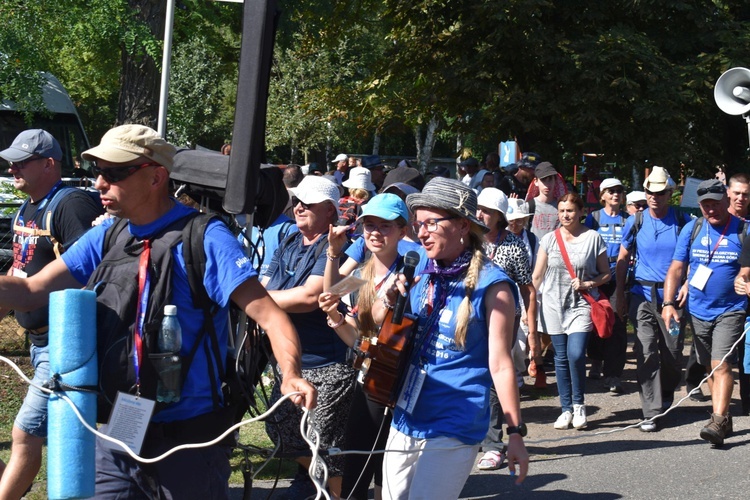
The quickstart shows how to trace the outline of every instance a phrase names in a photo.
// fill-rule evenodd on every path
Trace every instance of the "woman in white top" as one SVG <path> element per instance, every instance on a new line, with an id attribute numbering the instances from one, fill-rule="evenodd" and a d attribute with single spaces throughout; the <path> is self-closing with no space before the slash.
<path id="1" fill-rule="evenodd" d="M 562 256 L 554 231 L 542 236 L 533 277 L 534 286 L 538 289 L 544 279 L 544 286 L 541 293 L 541 330 L 550 334 L 555 351 L 555 370 L 562 413 L 553 426 L 557 429 L 567 429 L 572 424 L 577 430 L 586 427 L 587 421 L 584 403 L 585 381 L 585 352 L 589 334 L 593 329 L 590 306 L 581 293 L 585 291 L 598 298 L 597 288 L 610 280 L 610 274 L 605 243 L 597 232 L 587 228 L 580 222 L 584 212 L 583 200 L 575 193 L 568 193 L 558 200 L 559 231 L 576 277 L 572 279 Z"/>

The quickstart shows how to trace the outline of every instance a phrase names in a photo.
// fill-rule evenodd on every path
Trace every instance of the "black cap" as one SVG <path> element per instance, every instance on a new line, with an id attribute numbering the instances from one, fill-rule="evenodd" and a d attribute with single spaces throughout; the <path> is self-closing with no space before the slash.
<path id="1" fill-rule="evenodd" d="M 559 174 L 554 167 L 550 162 L 542 162 L 536 166 L 534 173 L 536 178 L 541 179 Z"/>

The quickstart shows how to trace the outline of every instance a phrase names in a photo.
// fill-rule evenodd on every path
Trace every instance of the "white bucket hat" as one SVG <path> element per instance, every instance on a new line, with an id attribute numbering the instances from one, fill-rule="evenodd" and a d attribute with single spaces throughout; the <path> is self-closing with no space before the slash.
<path id="1" fill-rule="evenodd" d="M 529 216 L 534 214 L 530 213 L 528 205 L 523 199 L 517 198 L 510 198 L 508 201 L 508 206 L 506 214 L 506 218 L 508 221 L 520 219 Z"/>
<path id="2" fill-rule="evenodd" d="M 324 176 L 306 175 L 297 187 L 289 189 L 293 196 L 307 204 L 314 204 L 326 201 L 331 202 L 334 206 L 338 207 L 338 201 L 340 193 L 337 185 L 333 182 Z"/>
<path id="3" fill-rule="evenodd" d="M 483 207 L 499 211 L 504 214 L 508 211 L 508 199 L 504 192 L 496 188 L 489 187 L 484 189 L 478 194 L 477 204 L 479 207 Z"/>
<path id="4" fill-rule="evenodd" d="M 371 172 L 369 169 L 362 167 L 355 167 L 349 170 L 349 179 L 345 181 L 341 184 L 347 188 L 355 188 L 364 189 L 371 192 L 377 189 L 375 185 L 371 181 Z"/>

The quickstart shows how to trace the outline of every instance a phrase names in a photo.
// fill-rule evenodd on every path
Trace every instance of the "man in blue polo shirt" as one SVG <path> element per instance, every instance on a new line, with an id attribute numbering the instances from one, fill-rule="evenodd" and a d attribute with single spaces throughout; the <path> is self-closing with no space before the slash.
<path id="1" fill-rule="evenodd" d="M 731 358 L 724 359 L 740 336 L 745 319 L 746 297 L 734 292 L 734 278 L 740 270 L 739 258 L 743 239 L 741 233 L 746 231 L 745 222 L 729 213 L 729 201 L 724 184 L 715 178 L 699 183 L 697 191 L 699 203 L 703 217 L 686 225 L 680 234 L 665 282 L 662 318 L 667 325 L 672 320 L 680 322 L 676 309 L 677 291 L 688 265 L 688 316 L 682 316 L 692 324 L 698 362 L 706 367 L 707 371 L 715 370 L 708 382 L 712 398 L 713 412 L 709 421 L 700 431 L 700 437 L 717 446 L 723 445 L 724 439 L 732 433 L 732 420 L 729 409 L 733 385 Z"/>

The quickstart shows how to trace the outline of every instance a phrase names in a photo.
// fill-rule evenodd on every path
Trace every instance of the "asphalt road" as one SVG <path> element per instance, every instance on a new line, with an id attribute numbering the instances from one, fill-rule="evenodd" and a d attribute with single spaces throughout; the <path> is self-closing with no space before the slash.
<path id="1" fill-rule="evenodd" d="M 552 424 L 560 413 L 553 370 L 548 370 L 549 390 L 541 391 L 525 386 L 522 392 L 522 412 L 529 429 L 525 442 L 531 457 L 530 472 L 524 484 L 515 486 L 506 466 L 497 471 L 485 472 L 474 470 L 465 485 L 460 498 L 472 499 L 521 498 L 560 500 L 569 499 L 701 499 L 714 498 L 731 499 L 750 498 L 750 417 L 741 417 L 736 382 L 731 410 L 734 423 L 734 434 L 726 440 L 723 448 L 713 448 L 699 437 L 699 431 L 707 420 L 711 410 L 710 402 L 677 401 L 685 395 L 684 386 L 676 393 L 675 405 L 663 419 L 662 429 L 655 433 L 645 433 L 636 428 L 625 428 L 639 422 L 641 417 L 640 404 L 634 372 L 635 364 L 631 352 L 624 378 L 625 395 L 611 395 L 605 392 L 602 381 L 588 381 L 586 401 L 589 424 L 587 430 L 553 430 Z M 251 496 L 252 500 L 282 498 L 289 481 L 282 481 L 274 491 L 272 482 L 255 482 Z M 233 490 L 234 498 L 241 499 L 241 490 Z"/>

